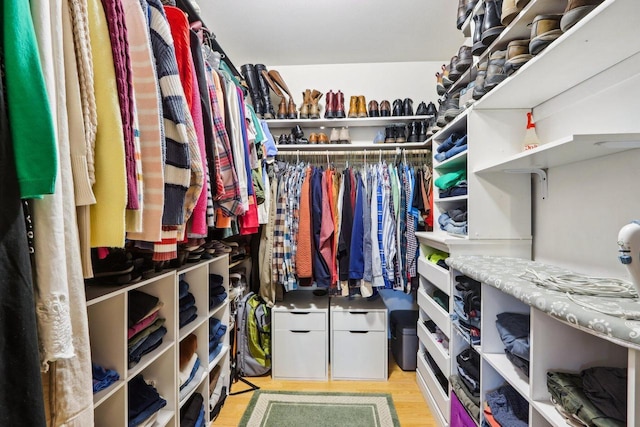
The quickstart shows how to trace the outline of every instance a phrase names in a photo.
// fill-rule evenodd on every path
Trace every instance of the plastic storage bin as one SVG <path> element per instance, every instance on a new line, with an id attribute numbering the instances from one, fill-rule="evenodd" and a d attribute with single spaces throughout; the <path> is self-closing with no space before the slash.
<path id="1" fill-rule="evenodd" d="M 417 330 L 418 310 L 397 310 L 391 312 L 390 317 L 391 339 L 391 348 L 394 359 L 401 369 L 407 371 L 416 370 L 417 362 L 417 355 L 418 345 Z"/>

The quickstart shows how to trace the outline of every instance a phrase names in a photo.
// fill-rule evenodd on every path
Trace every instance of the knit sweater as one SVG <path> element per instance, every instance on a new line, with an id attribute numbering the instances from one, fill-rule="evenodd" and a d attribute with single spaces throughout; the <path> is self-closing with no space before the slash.
<path id="1" fill-rule="evenodd" d="M 161 108 L 157 76 L 154 64 L 146 18 L 138 0 L 123 0 L 123 5 L 128 33 L 130 57 L 131 61 L 135 99 L 139 124 L 143 183 L 143 206 L 142 231 L 138 233 L 128 233 L 127 238 L 134 240 L 141 240 L 154 242 L 161 240 L 162 212 L 164 201 L 164 183 L 161 123 Z"/>
<path id="2" fill-rule="evenodd" d="M 97 203 L 91 206 L 91 247 L 107 246 L 112 247 L 120 247 L 124 246 L 125 226 L 125 211 L 127 199 L 124 141 L 123 128 L 117 91 L 116 79 L 110 45 L 109 32 L 103 8 L 99 0 L 89 0 L 89 25 L 94 67 L 96 104 L 98 117 L 95 152 L 96 169 L 96 182 L 93 188 Z"/>
<path id="3" fill-rule="evenodd" d="M 127 32 L 121 0 L 102 0 L 108 25 L 116 77 L 117 90 L 120 106 L 120 111 L 123 127 L 127 181 L 127 209 L 139 209 L 138 194 L 136 180 L 136 165 L 134 139 L 134 116 L 135 108 Z"/>
<path id="4" fill-rule="evenodd" d="M 190 166 L 189 137 L 186 129 L 188 110 L 184 93 L 179 77 L 171 32 L 160 0 L 148 0 L 150 20 L 152 50 L 155 57 L 156 69 L 161 90 L 166 148 L 166 154 L 164 170 L 165 180 L 164 190 L 165 196 L 163 216 L 162 221 L 163 225 L 178 225 L 183 224 L 185 219 L 184 210 L 185 197 L 190 181 Z"/>
<path id="5" fill-rule="evenodd" d="M 47 96 L 28 0 L 2 0 L 2 37 L 0 41 L 4 53 L 6 84 L 9 119 L 21 197 L 30 198 L 53 193 L 57 171 L 57 152 L 52 117 Z"/>

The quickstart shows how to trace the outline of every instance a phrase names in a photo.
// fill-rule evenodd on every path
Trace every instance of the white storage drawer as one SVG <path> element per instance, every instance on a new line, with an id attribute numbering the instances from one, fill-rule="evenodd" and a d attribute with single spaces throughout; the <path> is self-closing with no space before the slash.
<path id="1" fill-rule="evenodd" d="M 384 331 L 342 331 L 334 330 L 332 345 L 332 379 L 352 379 L 387 380 L 387 358 L 386 337 Z"/>
<path id="2" fill-rule="evenodd" d="M 339 311 L 333 311 L 332 320 L 333 321 L 332 330 L 349 331 L 384 331 L 386 328 L 386 311 L 369 311 L 351 310 Z"/>
<path id="3" fill-rule="evenodd" d="M 449 413 L 448 400 L 446 401 L 447 407 L 441 408 L 438 406 L 438 402 L 434 397 L 427 385 L 427 383 L 423 377 L 420 371 L 416 371 L 416 379 L 418 386 L 422 393 L 425 397 L 431 409 L 432 414 L 437 420 L 437 425 L 442 426 L 448 426 L 449 420 Z M 418 366 L 420 366 L 420 362 L 418 360 Z"/>
<path id="4" fill-rule="evenodd" d="M 326 312 L 315 312 L 299 310 L 299 311 L 293 311 L 283 312 L 279 311 L 273 312 L 274 330 L 280 330 L 314 331 L 326 331 Z"/>
<path id="5" fill-rule="evenodd" d="M 428 295 L 421 286 L 417 292 L 417 298 L 419 307 L 423 310 L 436 325 L 442 330 L 444 334 L 450 337 L 450 323 L 449 314 Z"/>
<path id="6" fill-rule="evenodd" d="M 450 296 L 449 271 L 429 261 L 423 257 L 418 258 L 418 273 L 430 282 L 448 295 Z"/>
<path id="7" fill-rule="evenodd" d="M 436 408 L 445 420 L 449 421 L 449 399 L 448 390 L 445 393 L 436 378 L 435 375 L 425 360 L 425 355 L 419 351 L 417 359 L 417 370 L 421 378 L 424 382 Z"/>
<path id="8" fill-rule="evenodd" d="M 275 330 L 273 334 L 273 343 L 277 343 L 273 347 L 272 372 L 272 378 L 299 379 L 316 379 L 320 380 L 327 379 L 327 348 L 326 331 Z"/>
<path id="9" fill-rule="evenodd" d="M 420 341 L 425 347 L 445 376 L 448 378 L 450 374 L 450 358 L 449 354 L 440 343 L 437 342 L 427 328 L 422 322 L 418 322 L 417 333 Z"/>

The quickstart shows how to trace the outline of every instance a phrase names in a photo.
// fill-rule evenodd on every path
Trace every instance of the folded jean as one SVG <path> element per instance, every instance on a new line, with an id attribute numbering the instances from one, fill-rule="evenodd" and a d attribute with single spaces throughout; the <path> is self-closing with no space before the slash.
<path id="1" fill-rule="evenodd" d="M 226 325 L 221 325 L 217 330 L 217 332 L 212 336 L 210 336 L 210 343 L 217 343 L 223 336 L 226 333 L 227 327 Z"/>
<path id="2" fill-rule="evenodd" d="M 218 342 L 213 345 L 215 345 L 213 349 L 212 350 L 211 344 L 213 343 L 210 343 L 209 352 L 210 350 L 209 357 L 209 363 L 211 363 L 218 355 L 221 351 L 223 347 L 223 343 L 219 342 Z"/>
<path id="3" fill-rule="evenodd" d="M 448 189 L 439 191 L 440 198 L 444 198 L 451 197 L 466 195 L 468 194 L 468 185 L 466 180 L 462 180 L 458 182 L 453 186 Z"/>
<path id="4" fill-rule="evenodd" d="M 162 318 L 158 318 L 150 325 L 146 328 L 142 330 L 138 333 L 128 340 L 128 352 L 130 353 L 136 350 L 147 337 L 162 327 L 167 319 Z"/>
<path id="5" fill-rule="evenodd" d="M 505 349 L 505 353 L 510 362 L 519 369 L 528 377 L 529 377 L 529 361 L 519 357 L 513 354 L 507 349 Z"/>
<path id="6" fill-rule="evenodd" d="M 184 405 L 180 410 L 180 427 L 194 427 L 198 419 L 200 411 L 203 406 L 204 398 L 200 393 L 194 393 Z"/>
<path id="7" fill-rule="evenodd" d="M 193 380 L 197 372 L 200 368 L 201 364 L 200 360 L 197 356 L 196 359 L 195 363 L 192 368 L 188 378 L 187 379 L 184 383 L 179 386 L 180 391 L 181 390 L 188 386 Z"/>
<path id="8" fill-rule="evenodd" d="M 195 298 L 192 293 L 187 293 L 187 295 L 182 298 L 180 298 L 179 303 L 179 311 L 183 311 L 195 305 Z"/>
<path id="9" fill-rule="evenodd" d="M 187 295 L 189 290 L 190 285 L 185 281 L 184 280 L 180 280 L 179 283 L 179 299 L 181 299 Z"/>
<path id="10" fill-rule="evenodd" d="M 511 385 L 505 384 L 496 390 L 486 393 L 486 400 L 490 408 L 493 416 L 499 424 L 503 426 L 524 427 L 528 427 L 528 416 L 529 408 L 528 403 L 525 398 L 520 395 Z"/>
<path id="11" fill-rule="evenodd" d="M 190 381 L 184 388 L 179 391 L 179 400 L 181 401 L 194 391 L 200 381 L 199 381 L 206 372 L 203 366 L 204 365 L 200 365 L 197 371 L 195 372 L 194 377 L 195 380 Z"/>
<path id="12" fill-rule="evenodd" d="M 137 290 L 130 290 L 128 296 L 129 299 L 128 304 L 128 327 L 130 327 L 137 323 L 142 319 L 158 304 L 159 300 L 157 297 Z"/>
<path id="13" fill-rule="evenodd" d="M 199 365 L 199 359 L 197 354 L 193 353 L 190 358 L 188 362 L 181 366 L 179 373 L 178 384 L 180 388 L 187 383 Z"/>
<path id="14" fill-rule="evenodd" d="M 530 331 L 530 316 L 525 314 L 517 313 L 501 313 L 497 315 L 496 327 L 501 339 L 507 350 L 511 353 L 525 360 L 530 360 L 529 354 L 530 352 L 529 335 Z"/>
<path id="15" fill-rule="evenodd" d="M 222 293 L 214 296 L 210 296 L 209 301 L 209 308 L 211 309 L 217 306 L 226 300 L 227 296 L 227 295 L 226 291 Z"/>
<path id="16" fill-rule="evenodd" d="M 106 369 L 99 365 L 92 363 L 93 394 L 108 387 L 115 382 L 119 380 L 119 374 L 114 370 L 110 369 Z"/>
<path id="17" fill-rule="evenodd" d="M 127 334 L 127 338 L 130 339 L 144 329 L 148 327 L 155 322 L 159 315 L 158 310 L 151 315 L 146 317 L 128 329 Z"/>
<path id="18" fill-rule="evenodd" d="M 456 142 L 460 139 L 460 135 L 456 133 L 452 133 L 450 136 L 437 147 L 437 153 L 441 153 L 445 152 L 454 146 L 455 146 Z"/>
<path id="19" fill-rule="evenodd" d="M 223 285 L 224 281 L 224 280 L 223 276 L 216 274 L 213 273 L 209 274 L 209 286 L 210 288 L 217 285 Z"/>
<path id="20" fill-rule="evenodd" d="M 139 374 L 128 382 L 128 413 L 129 427 L 133 427 L 138 425 L 160 409 L 165 406 L 167 402 L 160 396 L 155 388 L 145 382 L 141 374 Z"/>
<path id="21" fill-rule="evenodd" d="M 221 320 L 214 317 L 213 317 L 209 319 L 209 337 L 210 341 L 211 339 L 215 335 L 222 324 Z"/>
<path id="22" fill-rule="evenodd" d="M 167 331 L 166 327 L 161 327 L 146 338 L 142 344 L 133 352 L 129 354 L 129 367 L 135 366 L 140 360 L 144 355 L 152 351 L 157 348 L 162 344 L 162 340 Z"/>
<path id="23" fill-rule="evenodd" d="M 205 423 L 204 424 L 205 416 L 204 407 L 201 407 L 198 417 L 197 421 L 196 419 L 195 427 L 204 427 Z"/>
<path id="24" fill-rule="evenodd" d="M 463 145 L 456 145 L 451 148 L 445 152 L 436 153 L 434 156 L 434 159 L 439 162 L 441 162 L 454 156 L 462 152 L 467 150 L 467 145 L 465 144 Z"/>
<path id="25" fill-rule="evenodd" d="M 193 306 L 188 309 L 179 313 L 179 328 L 181 328 L 197 318 L 197 306 Z"/>
<path id="26" fill-rule="evenodd" d="M 465 388 L 474 396 L 479 398 L 480 394 L 480 386 L 479 381 L 469 376 L 464 369 L 459 366 L 458 365 L 457 369 L 459 377 Z"/>
<path id="27" fill-rule="evenodd" d="M 209 291 L 210 295 L 218 295 L 224 292 L 225 292 L 225 288 L 221 284 L 214 287 L 210 287 Z"/>

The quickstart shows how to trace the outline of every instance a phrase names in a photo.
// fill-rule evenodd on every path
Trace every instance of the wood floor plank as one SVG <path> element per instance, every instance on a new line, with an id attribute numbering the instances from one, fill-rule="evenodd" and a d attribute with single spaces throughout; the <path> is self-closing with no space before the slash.
<path id="1" fill-rule="evenodd" d="M 264 390 L 299 391 L 359 392 L 380 393 L 391 393 L 401 426 L 406 427 L 433 427 L 437 426 L 423 397 L 416 383 L 416 375 L 414 371 L 403 372 L 390 356 L 388 381 L 308 381 L 272 380 L 270 376 L 246 378 Z M 253 394 L 249 392 L 240 395 L 228 396 L 219 416 L 214 423 L 213 426 L 232 427 L 237 426 Z M 236 392 L 247 388 L 242 382 L 237 382 L 232 385 L 232 391 Z"/>

